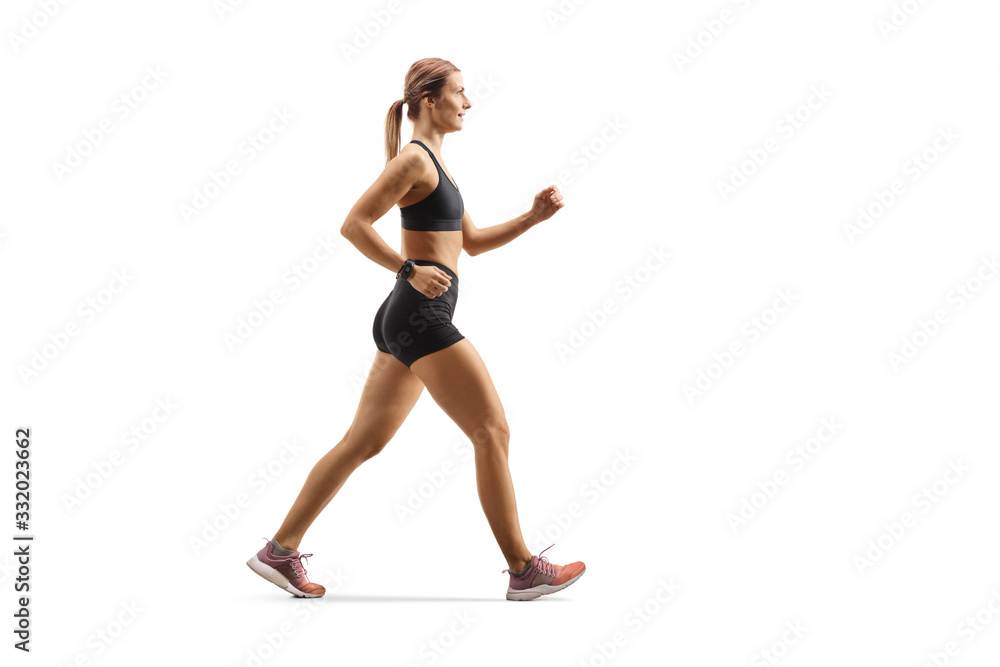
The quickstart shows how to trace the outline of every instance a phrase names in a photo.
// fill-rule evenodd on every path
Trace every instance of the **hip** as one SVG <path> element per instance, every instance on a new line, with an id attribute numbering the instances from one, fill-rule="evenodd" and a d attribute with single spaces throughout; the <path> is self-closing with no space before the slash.
<path id="1" fill-rule="evenodd" d="M 442 263 L 430 260 L 414 260 L 415 264 L 421 266 L 433 265 L 439 268 L 450 276 L 450 284 L 447 290 L 442 294 L 433 298 L 425 295 L 419 291 L 408 281 L 398 277 L 383 305 L 388 310 L 396 313 L 409 315 L 415 313 L 426 317 L 450 319 L 457 304 L 459 289 L 459 280 L 457 272 Z"/>

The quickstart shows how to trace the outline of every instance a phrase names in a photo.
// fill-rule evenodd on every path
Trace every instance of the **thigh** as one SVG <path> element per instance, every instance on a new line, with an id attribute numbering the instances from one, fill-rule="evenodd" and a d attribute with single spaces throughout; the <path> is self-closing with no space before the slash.
<path id="1" fill-rule="evenodd" d="M 484 431 L 498 431 L 507 432 L 507 424 L 502 404 L 487 368 L 474 346 L 466 337 L 450 346 L 422 357 L 413 362 L 410 368 L 424 384 L 435 401 L 443 410 L 476 445 L 483 443 Z"/>
<path id="2" fill-rule="evenodd" d="M 369 444 L 373 441 L 388 442 L 400 427 L 419 398 L 424 386 L 420 379 L 400 361 L 386 352 L 376 351 L 375 358 L 363 389 L 359 405 L 353 421 L 345 437 L 346 441 Z"/>

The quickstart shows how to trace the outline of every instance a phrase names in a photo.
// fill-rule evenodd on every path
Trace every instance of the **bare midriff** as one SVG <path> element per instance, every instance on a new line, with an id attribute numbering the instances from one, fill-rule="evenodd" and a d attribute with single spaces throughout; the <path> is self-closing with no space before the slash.
<path id="1" fill-rule="evenodd" d="M 401 229 L 401 253 L 405 258 L 430 260 L 444 265 L 458 273 L 458 258 L 463 246 L 463 232 L 459 230 L 455 231 L 418 231 Z"/>

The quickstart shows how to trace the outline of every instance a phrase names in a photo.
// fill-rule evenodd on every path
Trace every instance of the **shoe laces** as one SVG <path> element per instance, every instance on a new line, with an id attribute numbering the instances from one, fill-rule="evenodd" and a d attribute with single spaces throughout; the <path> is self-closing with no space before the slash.
<path id="1" fill-rule="evenodd" d="M 553 564 L 547 559 L 548 558 L 540 555 L 555 545 L 553 544 L 539 552 L 538 556 L 533 556 L 534 566 L 539 572 L 546 574 L 553 575 L 555 574 Z M 501 572 L 506 573 L 514 574 L 510 569 L 506 569 Z"/>
<path id="2" fill-rule="evenodd" d="M 301 559 L 310 557 L 314 554 L 300 554 L 298 558 L 291 558 L 290 564 L 294 572 L 298 578 L 305 577 L 306 571 L 302 565 Z"/>
<path id="3" fill-rule="evenodd" d="M 554 543 L 538 554 L 535 566 L 542 574 L 555 575 L 553 564 L 545 557 L 541 555 L 545 551 L 553 546 L 554 546 Z"/>

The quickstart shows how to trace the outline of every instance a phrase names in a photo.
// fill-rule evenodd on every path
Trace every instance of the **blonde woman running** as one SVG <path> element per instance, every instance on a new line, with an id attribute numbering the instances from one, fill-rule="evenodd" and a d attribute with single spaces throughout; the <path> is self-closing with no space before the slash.
<path id="1" fill-rule="evenodd" d="M 469 104 L 460 70 L 446 60 L 431 58 L 414 62 L 405 77 L 403 98 L 393 103 L 386 118 L 386 168 L 351 209 L 340 231 L 361 253 L 397 276 L 393 288 L 374 316 L 373 336 L 377 351 L 355 418 L 342 440 L 315 465 L 279 530 L 248 563 L 253 571 L 297 597 L 320 597 L 326 592 L 323 586 L 309 581 L 300 559 L 313 555 L 298 552 L 302 536 L 356 468 L 382 450 L 399 428 L 426 387 L 434 400 L 473 442 L 478 494 L 484 513 L 507 563 L 509 576 L 507 600 L 530 600 L 566 588 L 586 572 L 582 561 L 560 566 L 530 552 L 522 537 L 508 462 L 509 433 L 503 406 L 482 358 L 452 322 L 458 296 L 458 260 L 461 249 L 474 256 L 505 245 L 536 224 L 550 218 L 564 205 L 558 187 L 550 186 L 535 196 L 531 210 L 505 223 L 480 229 L 473 224 L 457 185 L 440 160 L 444 136 L 461 130 Z M 394 205 L 400 206 L 402 230 L 402 255 L 389 247 L 371 226 Z M 414 126 L 412 142 L 398 150 L 403 103 Z"/>

